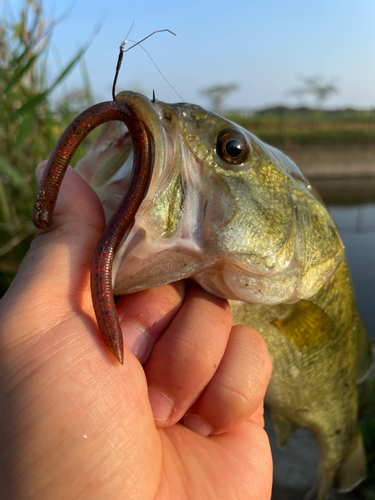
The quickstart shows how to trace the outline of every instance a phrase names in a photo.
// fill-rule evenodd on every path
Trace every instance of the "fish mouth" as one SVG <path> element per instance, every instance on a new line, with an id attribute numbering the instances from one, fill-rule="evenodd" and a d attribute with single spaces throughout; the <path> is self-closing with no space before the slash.
<path id="1" fill-rule="evenodd" d="M 244 208 L 233 193 L 238 188 L 230 180 L 230 176 L 244 180 L 243 173 L 224 171 L 215 164 L 215 141 L 211 138 L 206 150 L 196 143 L 197 154 L 190 146 L 191 140 L 186 123 L 192 119 L 199 119 L 196 129 L 201 131 L 204 139 L 205 129 L 217 130 L 211 124 L 220 119 L 227 128 L 227 121 L 192 105 L 190 117 L 188 104 L 169 105 L 132 92 L 121 92 L 116 99 L 129 103 L 137 116 L 148 128 L 153 144 L 153 168 L 147 193 L 136 214 L 134 225 L 120 244 L 113 261 L 113 291 L 118 295 L 135 292 L 188 278 L 192 278 L 208 291 L 224 298 L 266 304 L 293 302 L 313 296 L 335 271 L 343 257 L 343 247 L 333 222 L 317 223 L 324 209 L 310 194 L 297 174 L 293 179 L 286 165 L 285 174 L 275 173 L 276 183 L 284 182 L 285 194 L 283 200 L 284 211 L 288 210 L 282 238 L 278 237 L 279 227 L 274 232 L 277 245 L 270 245 L 271 253 L 254 244 L 250 237 L 267 239 L 267 234 L 251 223 L 259 214 L 266 224 L 270 214 L 280 214 L 279 206 L 270 198 L 273 212 L 253 197 L 263 188 L 261 183 L 248 185 L 250 189 L 249 200 Z M 114 133 L 109 124 L 103 134 L 102 146 L 93 148 L 81 165 L 75 167 L 85 176 L 85 160 L 88 172 L 98 157 L 98 167 L 88 181 L 96 190 L 107 209 L 115 209 L 124 196 L 132 168 L 132 143 L 125 130 Z M 322 233 L 319 241 L 323 246 L 329 237 L 333 243 L 316 259 L 311 259 L 306 249 L 313 247 L 304 221 L 317 227 Z M 269 165 L 262 165 L 262 157 L 271 151 L 269 164 L 288 160 L 276 151 L 264 145 L 261 160 L 252 164 L 253 171 L 262 167 L 269 180 Z M 237 213 L 240 208 L 248 221 L 246 242 L 236 224 L 241 221 Z M 208 162 L 205 153 L 210 147 L 212 154 Z M 112 172 L 117 157 L 118 167 Z M 104 176 L 100 181 L 98 172 L 102 172 Z M 251 218 L 245 211 L 253 211 Z M 298 199 L 310 197 L 307 202 Z M 311 218 L 308 211 L 315 213 Z"/>
<path id="2" fill-rule="evenodd" d="M 131 104 L 137 115 L 147 126 L 153 139 L 153 169 L 147 193 L 136 214 L 133 228 L 120 245 L 116 253 L 113 264 L 113 288 L 115 294 L 131 293 L 152 287 L 192 277 L 200 270 L 210 267 L 215 258 L 210 259 L 203 252 L 202 234 L 199 238 L 200 212 L 199 190 L 201 167 L 197 162 L 196 177 L 193 181 L 186 169 L 187 162 L 186 151 L 181 145 L 180 130 L 177 123 L 178 119 L 166 104 L 156 101 L 151 101 L 141 95 L 131 94 L 130 99 L 137 99 L 137 105 Z M 129 93 L 125 92 L 118 95 L 119 99 L 129 99 Z"/>
<path id="3" fill-rule="evenodd" d="M 191 202 L 186 204 L 184 184 L 180 170 L 182 153 L 179 146 L 178 131 L 174 123 L 170 123 L 167 106 L 157 101 L 151 101 L 144 95 L 129 91 L 117 93 L 116 99 L 130 105 L 135 114 L 148 128 L 152 142 L 152 170 L 147 192 L 136 214 L 133 229 L 123 237 L 113 261 L 112 270 L 114 294 L 124 294 L 187 278 L 196 272 L 197 261 L 206 266 L 210 264 L 200 255 L 200 249 L 194 240 L 189 237 L 188 220 L 192 220 L 191 211 L 195 212 Z M 103 126 L 92 148 L 77 164 L 76 169 L 95 190 L 103 204 L 107 222 L 122 200 L 130 181 L 133 159 L 131 137 L 123 123 L 112 122 Z M 188 264 L 183 265 L 184 273 L 177 273 L 169 253 L 166 259 L 165 250 L 172 250 L 177 255 L 182 251 L 188 250 Z M 168 202 L 168 190 L 172 183 L 181 185 L 178 190 L 179 200 L 174 199 L 174 209 L 167 209 L 167 216 L 163 218 L 163 211 Z M 158 259 L 158 254 L 162 254 L 163 272 L 149 273 L 150 262 Z M 190 218 L 182 217 L 183 213 L 190 213 Z M 133 277 L 127 275 L 131 268 Z M 195 264 L 191 270 L 192 259 Z"/>

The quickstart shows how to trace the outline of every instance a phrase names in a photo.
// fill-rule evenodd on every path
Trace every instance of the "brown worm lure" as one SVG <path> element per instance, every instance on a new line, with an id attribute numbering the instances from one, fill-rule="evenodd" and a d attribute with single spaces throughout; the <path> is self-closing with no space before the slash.
<path id="1" fill-rule="evenodd" d="M 91 289 L 94 308 L 100 332 L 105 343 L 118 360 L 123 364 L 123 344 L 122 333 L 113 296 L 112 283 L 112 266 L 115 253 L 123 237 L 134 223 L 135 215 L 146 193 L 152 170 L 152 139 L 149 129 L 138 116 L 129 102 L 117 101 L 115 95 L 115 88 L 124 53 L 141 43 L 156 33 L 167 32 L 177 36 L 168 29 L 155 31 L 124 51 L 125 41 L 121 43 L 112 90 L 113 101 L 104 102 L 94 105 L 83 112 L 69 125 L 60 138 L 49 160 L 38 189 L 33 211 L 33 222 L 36 227 L 42 229 L 49 227 L 52 221 L 53 212 L 62 180 L 70 161 L 81 142 L 93 129 L 102 124 L 111 121 L 122 121 L 128 129 L 132 140 L 133 148 L 133 168 L 129 187 L 121 203 L 107 225 L 95 251 L 91 272 Z"/>
<path id="2" fill-rule="evenodd" d="M 70 161 L 82 140 L 95 128 L 102 124 L 113 120 L 122 121 L 127 127 L 131 135 L 133 146 L 133 168 L 131 180 L 126 195 L 109 222 L 95 250 L 91 273 L 91 287 L 93 303 L 100 332 L 109 349 L 122 364 L 123 360 L 123 343 L 121 329 L 113 296 L 112 285 L 112 265 L 114 255 L 122 238 L 131 227 L 134 222 L 135 214 L 146 193 L 152 166 L 152 143 L 149 131 L 145 124 L 138 119 L 130 104 L 119 101 L 110 101 L 97 104 L 82 112 L 66 129 L 59 140 L 49 160 L 41 181 L 36 198 L 33 211 L 33 221 L 36 227 L 41 229 L 49 227 L 52 221 L 53 212 L 62 180 Z"/>

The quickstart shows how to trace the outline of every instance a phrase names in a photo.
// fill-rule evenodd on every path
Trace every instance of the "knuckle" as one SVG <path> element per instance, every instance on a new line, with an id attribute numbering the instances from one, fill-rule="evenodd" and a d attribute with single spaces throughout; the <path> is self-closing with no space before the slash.
<path id="1" fill-rule="evenodd" d="M 231 414 L 238 415 L 247 414 L 249 410 L 253 405 L 253 392 L 249 384 L 237 384 L 221 383 L 218 387 L 218 401 L 220 405 L 224 408 L 226 413 L 230 412 Z"/>

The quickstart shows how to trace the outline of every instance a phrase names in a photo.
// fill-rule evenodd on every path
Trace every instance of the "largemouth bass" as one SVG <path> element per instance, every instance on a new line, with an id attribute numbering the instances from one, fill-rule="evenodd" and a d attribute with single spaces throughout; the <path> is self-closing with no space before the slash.
<path id="1" fill-rule="evenodd" d="M 122 92 L 116 98 L 132 105 L 138 116 L 147 126 L 153 139 L 154 168 L 148 191 L 136 215 L 135 224 L 118 249 L 113 266 L 114 294 L 125 294 L 187 278 L 195 279 L 205 290 L 231 301 L 234 323 L 246 324 L 258 330 L 266 341 L 274 366 L 266 400 L 272 415 L 279 444 L 283 446 L 296 427 L 308 427 L 314 435 L 320 450 L 318 500 L 323 500 L 333 485 L 342 491 L 350 489 L 366 476 L 366 464 L 361 435 L 357 425 L 357 380 L 363 378 L 371 362 L 371 350 L 366 330 L 356 310 L 354 295 L 342 242 L 337 229 L 320 197 L 291 160 L 278 150 L 263 143 L 245 129 L 198 106 L 186 104 L 167 104 L 130 92 Z M 80 173 L 98 193 L 109 213 L 117 207 L 128 185 L 132 163 L 132 141 L 123 123 L 113 122 L 104 125 L 92 148 L 76 167 Z"/>

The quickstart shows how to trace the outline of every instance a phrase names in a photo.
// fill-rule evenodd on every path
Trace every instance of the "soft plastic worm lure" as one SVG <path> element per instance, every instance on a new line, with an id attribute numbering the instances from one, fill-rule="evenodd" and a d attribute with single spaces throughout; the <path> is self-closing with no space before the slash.
<path id="1" fill-rule="evenodd" d="M 169 29 L 155 31 L 124 51 L 125 41 L 121 43 L 112 91 L 113 101 L 100 103 L 89 108 L 78 116 L 66 129 L 59 140 L 50 158 L 40 183 L 33 210 L 33 221 L 36 227 L 42 229 L 50 226 L 54 208 L 62 180 L 71 159 L 82 140 L 96 127 L 106 122 L 115 120 L 124 122 L 130 133 L 133 145 L 133 169 L 130 184 L 122 202 L 110 220 L 95 250 L 91 273 L 91 289 L 94 308 L 100 332 L 105 343 L 118 360 L 123 364 L 123 341 L 121 328 L 113 296 L 112 283 L 112 264 L 115 253 L 124 235 L 133 225 L 135 215 L 146 193 L 152 169 L 152 141 L 148 128 L 136 115 L 130 104 L 120 101 L 116 101 L 115 88 L 124 53 L 141 43 L 156 33 L 167 31 L 175 36 Z"/>
<path id="2" fill-rule="evenodd" d="M 106 122 L 115 120 L 124 122 L 130 133 L 133 144 L 133 166 L 132 177 L 126 194 L 122 202 L 108 224 L 95 250 L 91 274 L 91 287 L 93 303 L 100 332 L 109 349 L 122 364 L 123 362 L 123 343 L 121 329 L 113 296 L 112 285 L 112 264 L 114 255 L 122 238 L 133 223 L 135 214 L 146 192 L 150 176 L 152 155 L 150 133 L 144 123 L 138 118 L 129 104 L 119 101 L 111 101 L 97 104 L 91 107 L 79 115 L 66 129 L 59 140 L 50 158 L 41 181 L 34 206 L 33 215 L 33 221 L 36 227 L 43 229 L 50 226 L 54 208 L 63 177 L 71 159 L 82 140 L 96 127 Z"/>

